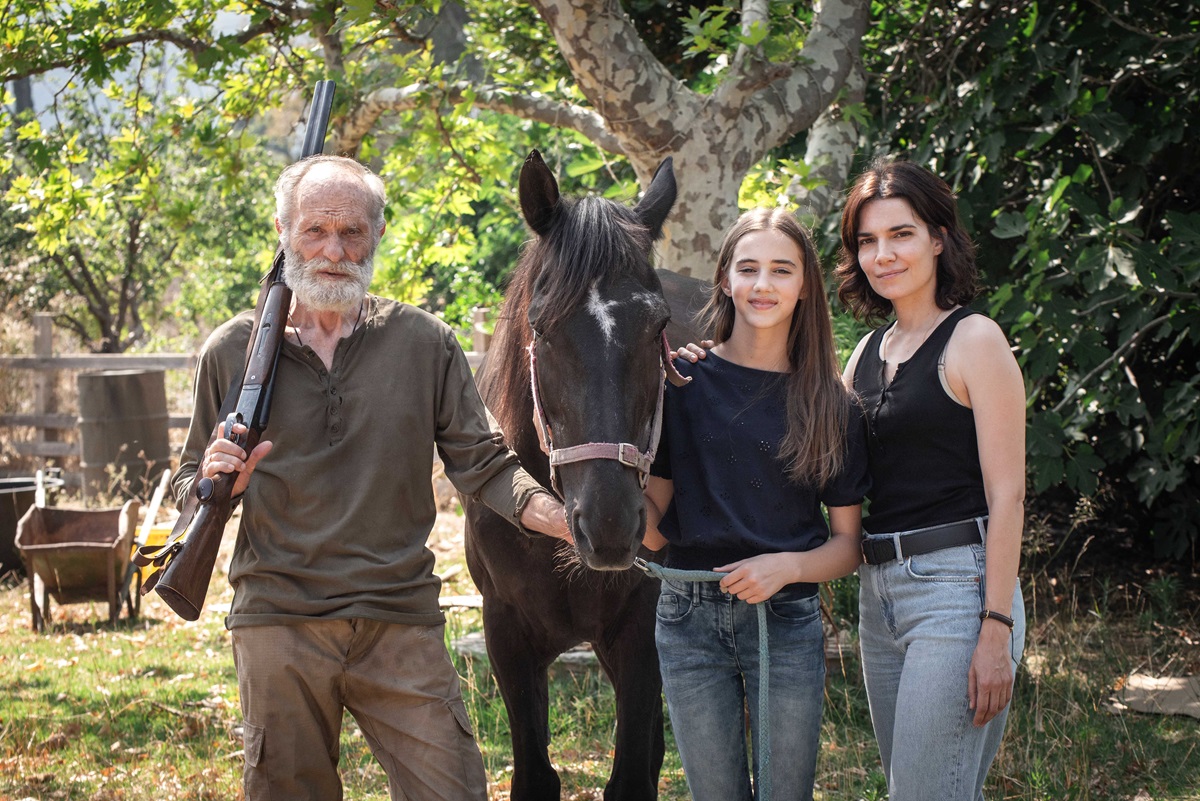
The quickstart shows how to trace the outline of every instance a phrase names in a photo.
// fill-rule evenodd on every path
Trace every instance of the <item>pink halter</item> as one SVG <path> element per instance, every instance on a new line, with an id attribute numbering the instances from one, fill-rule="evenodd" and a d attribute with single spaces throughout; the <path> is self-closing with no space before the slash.
<path id="1" fill-rule="evenodd" d="M 680 375 L 674 367 L 670 356 L 671 352 L 664 329 L 661 335 L 662 351 L 660 358 L 660 376 L 656 406 L 652 424 L 648 448 L 644 451 L 632 443 L 595 442 L 555 449 L 549 427 L 540 398 L 536 352 L 535 348 L 537 335 L 527 348 L 530 358 L 530 380 L 535 412 L 535 419 L 541 439 L 549 453 L 552 489 L 561 496 L 556 469 L 558 465 L 594 459 L 605 459 L 614 460 L 637 470 L 640 485 L 645 488 L 655 458 L 661 434 L 666 379 L 676 386 L 685 386 L 691 379 Z"/>

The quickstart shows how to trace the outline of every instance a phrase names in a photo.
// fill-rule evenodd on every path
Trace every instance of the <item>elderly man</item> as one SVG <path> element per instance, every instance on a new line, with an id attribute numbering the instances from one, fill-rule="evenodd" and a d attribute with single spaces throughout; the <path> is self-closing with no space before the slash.
<path id="1" fill-rule="evenodd" d="M 341 799 L 337 765 L 343 708 L 351 711 L 388 776 L 392 799 L 485 799 L 486 779 L 455 671 L 444 646 L 433 554 L 425 547 L 436 513 L 429 470 L 435 444 L 456 487 L 525 527 L 557 537 L 568 537 L 562 506 L 525 473 L 490 423 L 464 356 L 448 326 L 416 308 L 369 294 L 373 255 L 383 233 L 385 196 L 382 180 L 353 160 L 319 155 L 289 166 L 276 182 L 277 228 L 285 254 L 285 280 L 295 294 L 278 368 L 268 437 L 248 454 L 223 437 L 208 445 L 223 394 L 243 362 L 253 317 L 247 312 L 220 326 L 204 345 L 196 378 L 194 414 L 174 488 L 183 500 L 196 477 L 242 470 L 233 491 L 243 510 L 229 575 L 236 592 L 226 624 L 231 631 L 244 720 L 245 786 L 247 799 Z"/>

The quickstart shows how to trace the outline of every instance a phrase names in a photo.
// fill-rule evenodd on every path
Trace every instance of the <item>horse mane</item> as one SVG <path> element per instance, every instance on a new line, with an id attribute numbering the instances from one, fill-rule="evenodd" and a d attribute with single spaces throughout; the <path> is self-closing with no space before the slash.
<path id="1" fill-rule="evenodd" d="M 597 280 L 603 286 L 628 274 L 646 284 L 654 274 L 648 254 L 652 245 L 650 232 L 631 209 L 602 197 L 586 197 L 576 200 L 562 198 L 548 230 L 527 243 L 509 281 L 502 310 L 496 324 L 489 353 L 487 404 L 510 440 L 531 421 L 532 405 L 527 349 L 533 337 L 527 314 L 535 297 L 545 298 L 538 322 L 542 334 L 551 331 L 579 306 Z"/>
<path id="2" fill-rule="evenodd" d="M 532 339 L 532 333 L 526 319 L 532 292 L 533 281 L 529 275 L 533 267 L 529 254 L 532 246 L 527 245 L 523 254 L 510 278 L 502 307 L 497 318 L 488 352 L 486 383 L 480 386 L 484 399 L 512 446 L 517 432 L 521 430 L 521 418 L 532 420 L 532 398 L 529 387 L 530 375 L 528 358 L 526 351 Z"/>

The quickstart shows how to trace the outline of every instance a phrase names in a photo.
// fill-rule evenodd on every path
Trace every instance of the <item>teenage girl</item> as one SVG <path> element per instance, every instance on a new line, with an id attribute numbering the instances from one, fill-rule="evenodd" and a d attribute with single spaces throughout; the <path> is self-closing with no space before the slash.
<path id="1" fill-rule="evenodd" d="M 860 561 L 861 504 L 866 488 L 865 434 L 860 410 L 840 381 L 823 277 L 810 237 L 790 213 L 776 208 L 743 213 L 723 238 L 707 312 L 716 344 L 706 362 L 679 365 L 693 380 L 686 388 L 667 387 L 662 441 L 646 491 L 648 526 L 645 544 L 655 551 L 670 543 L 664 564 L 668 570 L 722 572 L 720 583 L 664 578 L 657 613 L 656 639 L 668 711 L 691 794 L 696 801 L 749 801 L 754 797 L 746 747 L 744 708 L 749 707 L 756 790 L 760 771 L 759 658 L 757 604 L 767 604 L 772 798 L 812 799 L 824 690 L 824 647 L 817 584 L 851 573 Z"/>
<path id="2" fill-rule="evenodd" d="M 869 167 L 851 188 L 841 221 L 840 297 L 861 320 L 895 319 L 862 339 L 847 365 L 843 379 L 860 395 L 869 423 L 870 492 L 861 578 L 859 635 L 870 710 L 892 801 L 981 801 L 985 777 L 1002 737 L 1025 631 L 1022 598 L 1017 583 L 1025 483 L 1025 408 L 1023 379 L 1007 340 L 995 322 L 965 306 L 976 296 L 977 278 L 973 246 L 959 220 L 955 197 L 944 181 L 911 162 L 881 160 Z"/>

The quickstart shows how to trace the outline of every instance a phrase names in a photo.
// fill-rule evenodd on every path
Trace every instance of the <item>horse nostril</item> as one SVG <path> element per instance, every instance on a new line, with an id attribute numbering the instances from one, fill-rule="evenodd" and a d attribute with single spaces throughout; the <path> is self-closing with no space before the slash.
<path id="1" fill-rule="evenodd" d="M 586 505 L 580 504 L 571 512 L 572 528 L 579 553 L 585 564 L 596 570 L 622 570 L 631 566 L 644 532 L 645 523 L 644 510 L 640 504 L 632 509 L 605 503 L 591 512 Z"/>
<path id="2" fill-rule="evenodd" d="M 593 549 L 591 538 L 589 537 L 584 524 L 583 516 L 580 511 L 578 506 L 575 506 L 570 513 L 569 526 L 577 548 L 582 553 L 590 553 Z"/>

